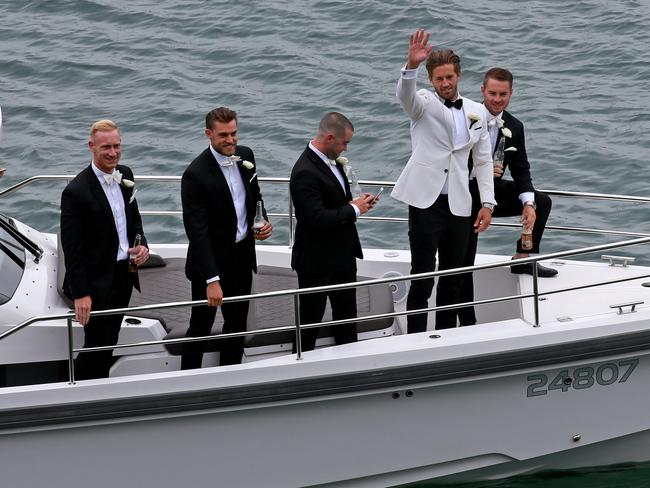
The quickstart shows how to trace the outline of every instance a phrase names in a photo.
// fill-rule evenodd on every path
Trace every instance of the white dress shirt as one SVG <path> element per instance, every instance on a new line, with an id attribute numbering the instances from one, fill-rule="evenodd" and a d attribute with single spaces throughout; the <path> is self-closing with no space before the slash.
<path id="1" fill-rule="evenodd" d="M 502 112 L 495 116 L 493 116 L 488 112 L 489 116 L 488 120 L 488 124 L 491 142 L 492 153 L 493 155 L 496 148 L 496 144 L 498 133 L 503 124 L 502 120 L 503 112 Z M 519 195 L 520 201 L 524 204 L 527 202 L 534 202 L 534 192 L 524 192 Z"/>
<path id="2" fill-rule="evenodd" d="M 119 244 L 116 261 L 126 260 L 128 257 L 128 250 L 129 246 L 126 225 L 125 204 L 120 184 L 113 182 L 109 185 L 103 175 L 109 175 L 98 168 L 93 161 L 91 165 L 93 171 L 97 177 L 105 194 L 111 208 L 119 240 Z"/>
<path id="3" fill-rule="evenodd" d="M 332 172 L 335 176 L 339 182 L 345 193 L 345 185 L 342 174 L 336 167 L 336 162 L 330 159 L 313 145 L 310 140 L 309 148 L 317 154 Z M 354 204 L 350 203 L 354 210 L 357 218 L 360 216 L 360 211 L 358 207 Z"/>
<path id="4" fill-rule="evenodd" d="M 231 194 L 237 218 L 237 223 L 236 242 L 240 242 L 247 237 L 249 231 L 248 226 L 246 204 L 246 190 L 239 170 L 236 163 L 230 163 L 229 157 L 217 152 L 210 143 L 209 148 L 218 163 L 219 167 L 225 178 Z M 218 275 L 205 280 L 208 284 L 220 279 Z"/>

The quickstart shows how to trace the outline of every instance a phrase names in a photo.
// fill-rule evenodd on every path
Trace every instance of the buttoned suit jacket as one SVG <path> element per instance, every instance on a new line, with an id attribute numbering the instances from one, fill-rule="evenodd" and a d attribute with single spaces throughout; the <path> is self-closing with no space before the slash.
<path id="1" fill-rule="evenodd" d="M 448 183 L 449 206 L 452 214 L 459 216 L 467 216 L 471 214 L 472 201 L 468 186 L 468 161 L 470 150 L 474 152 L 474 165 L 482 202 L 494 203 L 493 168 L 487 122 L 487 113 L 483 105 L 463 97 L 463 109 L 470 138 L 465 144 L 456 147 L 453 142 L 454 118 L 450 109 L 445 106 L 439 97 L 429 90 L 423 89 L 416 91 L 416 79 L 399 79 L 396 94 L 403 108 L 410 119 L 412 153 L 391 194 L 396 199 L 415 207 L 423 209 L 432 205 L 441 193 L 446 179 Z M 474 115 L 479 120 L 470 120 L 470 114 Z"/>
<path id="2" fill-rule="evenodd" d="M 234 258 L 237 229 L 237 217 L 231 193 L 225 177 L 210 149 L 206 148 L 202 153 L 193 160 L 182 175 L 181 186 L 181 195 L 184 225 L 189 242 L 185 269 L 187 278 L 205 283 L 207 279 L 235 270 L 242 271 L 249 270 L 256 271 L 255 245 L 251 229 L 243 244 L 247 246 L 243 259 L 237 262 Z M 235 153 L 241 159 L 235 164 L 241 176 L 246 193 L 245 201 L 248 229 L 252 228 L 257 202 L 262 200 L 255 166 L 250 170 L 242 166 L 245 160 L 255 165 L 254 151 L 244 146 L 236 146 Z"/>
<path id="3" fill-rule="evenodd" d="M 300 272 L 312 274 L 344 269 L 356 265 L 356 258 L 362 259 L 363 255 L 356 227 L 356 213 L 349 203 L 352 199 L 349 184 L 342 167 L 337 164 L 336 168 L 343 178 L 345 188 L 343 188 L 337 178 L 326 164 L 314 151 L 307 147 L 294 165 L 290 180 L 290 190 L 297 220 L 294 245 L 292 251 L 292 268 Z"/>
<path id="4" fill-rule="evenodd" d="M 109 202 L 97 177 L 90 164 L 74 178 L 64 189 L 61 199 L 61 242 L 64 254 L 66 269 L 63 286 L 63 290 L 69 298 L 74 299 L 90 295 L 95 309 L 109 300 L 119 245 L 119 237 Z M 122 183 L 120 187 L 124 201 L 128 244 L 133 245 L 136 233 L 141 235 L 143 245 L 147 245 L 136 199 L 131 200 L 135 187 L 127 188 Z M 134 181 L 132 170 L 126 166 L 117 165 L 116 169 L 122 173 L 124 179 Z M 138 273 L 128 273 L 134 287 L 140 291 Z"/>

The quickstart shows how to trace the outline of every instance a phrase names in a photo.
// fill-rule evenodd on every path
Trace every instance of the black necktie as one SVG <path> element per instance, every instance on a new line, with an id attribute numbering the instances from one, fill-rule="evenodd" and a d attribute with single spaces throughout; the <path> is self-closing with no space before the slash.
<path id="1" fill-rule="evenodd" d="M 445 99 L 444 104 L 446 107 L 451 109 L 452 107 L 459 110 L 462 109 L 463 102 L 462 98 L 458 98 L 458 99 L 454 101 L 446 100 Z"/>

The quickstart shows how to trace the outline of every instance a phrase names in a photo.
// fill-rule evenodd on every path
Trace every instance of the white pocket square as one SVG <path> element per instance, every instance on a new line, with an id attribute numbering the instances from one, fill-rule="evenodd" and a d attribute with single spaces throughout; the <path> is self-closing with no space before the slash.
<path id="1" fill-rule="evenodd" d="M 135 200 L 135 196 L 138 191 L 137 187 L 133 192 L 128 202 L 129 204 L 133 202 Z"/>
<path id="2" fill-rule="evenodd" d="M 516 147 L 512 146 L 507 148 L 503 151 L 505 152 L 510 151 L 517 151 Z"/>

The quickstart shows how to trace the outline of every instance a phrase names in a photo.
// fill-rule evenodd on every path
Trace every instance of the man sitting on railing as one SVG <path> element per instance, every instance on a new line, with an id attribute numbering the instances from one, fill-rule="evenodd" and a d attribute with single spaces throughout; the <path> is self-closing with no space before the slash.
<path id="1" fill-rule="evenodd" d="M 532 230 L 532 247 L 525 249 L 521 240 L 517 240 L 515 258 L 529 257 L 529 252 L 539 253 L 539 247 L 552 204 L 549 196 L 533 188 L 530 172 L 530 166 L 527 157 L 523 124 L 506 110 L 512 94 L 513 75 L 507 70 L 502 68 L 492 68 L 486 72 L 481 89 L 484 99 L 484 105 L 490 114 L 489 127 L 492 151 L 494 155 L 494 186 L 497 205 L 493 215 L 499 217 L 521 215 L 522 226 Z M 471 273 L 463 276 L 461 302 L 470 302 L 474 300 L 473 285 L 473 277 Z M 475 257 L 478 238 L 477 234 L 471 233 L 465 260 L 463 266 L 473 266 Z M 458 310 L 460 325 L 471 325 L 477 323 L 473 306 Z M 480 207 L 478 187 L 474 172 L 470 173 L 470 190 L 473 200 L 473 216 L 477 213 Z M 533 275 L 532 263 L 511 266 L 512 273 L 519 274 L 524 273 Z M 558 271 L 537 263 L 538 276 L 543 278 L 555 276 Z M 501 158 L 496 155 L 500 141 L 504 141 Z M 507 166 L 513 179 L 509 180 L 502 177 Z"/>

